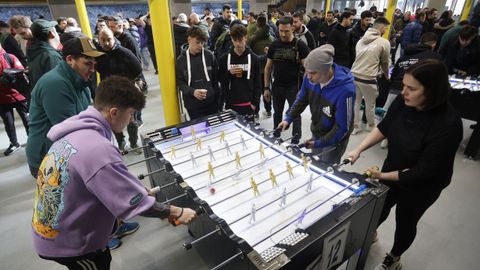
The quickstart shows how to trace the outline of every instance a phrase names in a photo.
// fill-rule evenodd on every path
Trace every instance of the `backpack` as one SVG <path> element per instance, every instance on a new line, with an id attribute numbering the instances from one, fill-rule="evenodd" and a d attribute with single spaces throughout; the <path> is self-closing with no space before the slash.
<path id="1" fill-rule="evenodd" d="M 230 36 L 230 30 L 228 29 L 224 29 L 224 30 L 220 36 L 217 39 L 215 43 L 215 54 L 218 60 L 218 58 L 219 58 L 229 51 L 232 45 L 232 42 Z"/>
<path id="2" fill-rule="evenodd" d="M 5 53 L 3 56 L 6 60 L 10 67 L 10 68 L 3 68 L 3 73 L 0 79 L 0 84 L 2 87 L 14 89 L 18 91 L 21 94 L 28 99 L 30 94 L 30 83 L 27 75 L 23 69 L 19 69 L 11 68 L 14 65 L 13 61 L 9 54 Z"/>

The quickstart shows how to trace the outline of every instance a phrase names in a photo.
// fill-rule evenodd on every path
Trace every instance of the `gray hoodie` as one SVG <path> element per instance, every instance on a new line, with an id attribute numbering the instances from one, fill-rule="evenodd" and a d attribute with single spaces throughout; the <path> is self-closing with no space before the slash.
<path id="1" fill-rule="evenodd" d="M 356 58 L 351 69 L 351 73 L 356 77 L 365 80 L 375 80 L 381 69 L 384 73 L 388 73 L 388 68 L 390 64 L 390 44 L 388 40 L 382 37 L 380 31 L 374 28 L 369 28 L 365 34 L 356 45 Z"/>

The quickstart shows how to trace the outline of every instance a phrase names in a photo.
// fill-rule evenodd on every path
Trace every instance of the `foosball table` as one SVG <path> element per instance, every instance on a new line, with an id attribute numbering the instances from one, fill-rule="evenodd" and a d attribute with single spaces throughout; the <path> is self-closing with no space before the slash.
<path id="1" fill-rule="evenodd" d="M 187 227 L 193 241 L 182 244 L 186 250 L 195 248 L 209 267 L 216 269 L 332 269 L 340 266 L 344 269 L 363 269 L 384 202 L 388 188 L 362 175 L 343 171 L 342 167 L 348 160 L 338 164 L 325 164 L 318 161 L 318 157 L 305 152 L 297 145 L 291 145 L 285 140 L 274 138 L 272 133 L 256 127 L 231 111 L 227 111 L 211 116 L 159 129 L 142 135 L 142 140 L 148 172 L 138 178 L 148 177 L 152 186 L 161 191 L 155 194 L 157 201 L 198 210 L 198 217 Z"/>

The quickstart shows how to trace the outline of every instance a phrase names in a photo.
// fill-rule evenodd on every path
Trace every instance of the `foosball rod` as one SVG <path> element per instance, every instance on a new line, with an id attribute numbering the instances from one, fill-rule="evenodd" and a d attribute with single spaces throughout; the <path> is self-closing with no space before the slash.
<path id="1" fill-rule="evenodd" d="M 277 201 L 282 199 L 282 196 L 280 196 L 280 197 L 271 201 L 256 209 L 257 211 L 262 209 L 276 202 Z M 314 181 L 325 176 L 325 175 L 333 173 L 333 171 L 330 171 L 328 170 L 318 175 L 314 178 L 311 180 Z M 304 184 L 303 184 L 298 187 L 294 189 L 289 191 L 287 194 L 290 194 L 304 187 L 304 186 L 309 184 L 310 180 L 309 180 Z M 248 216 L 250 215 L 248 214 L 228 224 L 229 226 L 235 223 Z M 268 181 L 268 179 L 261 182 L 259 183 L 261 184 Z M 300 164 L 296 164 L 294 167 L 294 168 L 301 165 Z M 284 171 L 279 174 L 285 173 L 287 171 Z M 247 189 L 248 190 L 251 188 Z"/>
<path id="2" fill-rule="evenodd" d="M 248 188 L 236 193 L 236 194 L 232 196 L 219 201 L 211 205 L 212 207 L 216 205 L 232 198 L 238 195 L 251 189 L 251 187 Z M 262 184 L 269 181 L 269 178 L 266 179 L 262 180 L 257 184 Z M 301 165 L 300 164 L 300 163 L 296 164 L 291 168 L 293 169 Z M 280 175 L 287 172 L 287 170 L 283 171 L 282 171 L 276 175 Z M 206 187 L 207 186 L 197 189 L 199 190 Z M 319 175 L 321 176 L 316 176 L 319 177 L 320 177 L 324 175 L 324 174 Z M 251 167 L 254 167 L 258 165 L 255 165 Z M 277 156 L 274 158 L 278 157 L 280 156 Z M 219 181 L 215 182 L 216 183 Z M 213 182 L 212 184 L 214 184 Z M 195 191 L 197 191 L 196 189 Z"/>
<path id="3" fill-rule="evenodd" d="M 175 150 L 181 150 L 185 148 L 188 148 L 195 145 L 195 143 L 191 144 L 189 144 L 182 147 L 180 147 L 177 149 Z M 223 130 L 208 134 L 207 135 L 202 137 L 202 138 L 209 137 L 218 133 L 220 133 L 225 130 Z M 169 147 L 168 147 L 164 149 L 161 152 L 165 154 L 170 152 Z M 224 134 L 227 135 L 238 131 L 242 129 L 237 129 L 230 132 Z M 212 138 L 207 138 L 203 141 L 208 141 L 216 139 L 216 137 L 210 137 Z M 159 140 L 155 141 L 153 142 L 156 142 L 161 141 Z M 163 152 L 164 151 L 166 152 Z"/>
<path id="4" fill-rule="evenodd" d="M 166 167 L 164 167 L 164 168 L 153 171 L 150 172 L 145 174 L 141 174 L 136 177 L 141 180 L 142 180 L 146 177 L 152 175 L 156 173 L 162 172 L 166 170 Z"/>
<path id="5" fill-rule="evenodd" d="M 253 140 L 261 136 L 262 135 L 254 135 L 256 136 L 252 136 L 246 140 L 243 140 L 243 144 L 244 143 L 248 141 Z M 187 159 L 178 163 L 173 164 L 171 164 L 175 166 L 178 165 L 185 163 L 186 163 L 190 160 Z M 289 140 L 293 138 L 293 136 L 290 137 L 286 139 L 283 139 L 279 138 L 278 140 L 279 142 L 283 142 Z M 199 155 L 194 158 L 200 158 L 209 155 L 209 153 L 204 153 L 206 154 Z M 214 153 L 220 151 L 224 150 L 227 148 L 225 147 L 213 151 Z M 242 140 L 239 140 L 241 141 L 228 146 L 234 146 L 242 143 Z M 273 145 L 270 145 L 265 148 L 269 148 Z M 171 151 L 168 151 L 163 154 L 166 154 Z M 245 128 L 240 129 L 243 130 L 247 128 Z M 193 146 L 195 144 L 193 144 L 189 146 Z M 224 165 L 223 163 L 222 165 Z"/>
<path id="6" fill-rule="evenodd" d="M 261 165 L 264 161 L 262 160 L 261 162 L 253 165 L 249 167 L 241 169 L 237 173 L 240 172 L 240 173 L 250 169 L 256 166 Z M 213 184 L 217 183 L 234 176 L 236 173 L 234 173 L 219 179 L 216 181 L 211 183 Z M 268 158 L 267 160 L 272 160 L 275 158 L 285 155 L 288 151 L 284 151 L 273 157 Z M 209 170 L 207 170 L 188 177 L 184 179 L 186 179 L 197 176 L 200 174 L 207 172 Z M 234 161 L 230 161 L 217 165 L 216 168 L 217 168 L 221 166 L 226 165 Z M 260 151 L 255 151 L 253 152 L 248 154 L 242 157 L 244 157 L 249 156 L 259 152 Z M 202 186 L 195 190 L 196 191 L 200 190 L 209 186 Z M 266 147 L 264 148 L 266 149 L 270 148 L 274 145 L 273 144 Z M 298 164 L 294 166 L 298 166 L 300 164 Z"/>
<path id="7" fill-rule="evenodd" d="M 227 133 L 224 135 L 229 134 L 239 131 L 245 130 L 248 127 L 244 126 L 240 127 L 237 126 L 237 129 Z M 207 135 L 202 138 L 209 137 L 212 135 L 217 134 L 223 132 L 224 132 L 224 130 L 218 131 L 213 133 L 207 134 Z M 190 147 L 196 144 L 194 143 L 195 144 L 190 144 L 183 147 L 179 147 L 178 151 L 179 150 Z M 164 152 L 166 153 L 169 153 L 168 148 L 167 148 L 163 150 L 168 150 Z M 206 141 L 211 140 L 216 138 L 210 138 L 205 140 Z M 199 131 L 202 131 L 207 129 L 203 129 Z M 183 139 L 183 135 L 181 135 L 182 137 Z M 155 141 L 156 142 L 160 140 Z"/>
<path id="8" fill-rule="evenodd" d="M 340 194 L 341 193 L 350 188 L 357 183 L 355 182 L 345 187 L 341 190 L 320 203 L 320 204 L 314 207 L 305 213 L 305 215 L 309 214 L 310 213 L 314 210 L 316 209 Z M 282 230 L 293 224 L 298 221 L 298 214 L 297 216 L 296 214 L 297 218 L 295 218 L 290 222 L 280 228 L 274 232 L 272 233 L 267 237 L 266 237 L 258 242 L 254 245 L 251 247 L 254 247 L 260 243 L 261 243 L 271 238 L 271 236 L 276 234 Z M 322 176 L 324 175 L 326 174 L 322 174 Z"/>
<path id="9" fill-rule="evenodd" d="M 220 232 L 220 228 L 218 228 L 190 242 L 187 242 L 183 244 L 184 249 L 186 250 L 190 250 L 193 246 L 194 245 L 199 242 L 207 238 L 216 233 Z"/>
<path id="10" fill-rule="evenodd" d="M 213 270 L 217 270 L 222 268 L 231 261 L 238 257 L 242 256 L 243 254 L 243 252 L 239 251 L 238 253 L 226 260 L 219 264 L 213 268 L 210 269 Z"/>
<path id="11" fill-rule="evenodd" d="M 140 160 L 127 164 L 126 163 L 126 167 L 129 167 L 140 163 L 145 162 L 152 159 L 156 158 L 156 156 L 153 156 Z"/>

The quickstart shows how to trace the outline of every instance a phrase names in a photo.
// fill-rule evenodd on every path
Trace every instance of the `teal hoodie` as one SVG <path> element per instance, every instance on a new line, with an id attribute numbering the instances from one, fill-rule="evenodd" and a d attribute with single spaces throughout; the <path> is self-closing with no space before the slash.
<path id="1" fill-rule="evenodd" d="M 52 143 L 46 136 L 51 127 L 70 117 L 78 114 L 86 109 L 91 103 L 90 91 L 88 87 L 88 82 L 82 79 L 79 74 L 70 67 L 66 62 L 62 61 L 53 69 L 42 76 L 35 86 L 32 92 L 29 112 L 30 122 L 29 134 L 26 148 L 27 160 L 30 167 L 35 168 L 39 168 L 42 160 Z"/>
<path id="2" fill-rule="evenodd" d="M 43 75 L 54 68 L 58 63 L 62 61 L 62 57 L 61 53 L 54 48 L 48 43 L 43 41 L 35 40 L 31 44 L 27 49 L 27 57 L 29 65 L 29 77 L 31 85 L 34 87 L 42 75 Z"/>

